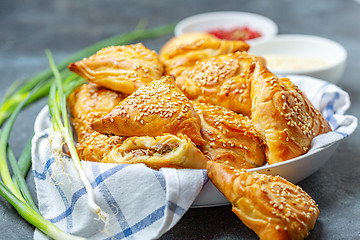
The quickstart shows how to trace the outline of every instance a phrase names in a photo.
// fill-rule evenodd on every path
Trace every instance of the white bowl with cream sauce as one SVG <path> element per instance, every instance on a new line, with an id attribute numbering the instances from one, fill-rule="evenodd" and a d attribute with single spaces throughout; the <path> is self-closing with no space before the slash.
<path id="1" fill-rule="evenodd" d="M 268 68 L 277 75 L 306 75 L 334 83 L 338 83 L 344 72 L 347 57 L 347 53 L 344 47 L 334 41 L 322 37 L 306 35 L 278 35 L 267 41 L 258 43 L 252 45 L 249 52 L 256 55 L 262 56 L 266 59 Z"/>

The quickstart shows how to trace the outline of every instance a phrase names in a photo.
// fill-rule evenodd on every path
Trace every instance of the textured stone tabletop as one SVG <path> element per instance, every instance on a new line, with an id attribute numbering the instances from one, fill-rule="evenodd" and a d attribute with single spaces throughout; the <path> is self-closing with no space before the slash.
<path id="1" fill-rule="evenodd" d="M 133 29 L 141 18 L 148 20 L 149 28 L 177 22 L 185 17 L 202 12 L 227 10 L 253 12 L 269 17 L 277 23 L 281 34 L 294 33 L 316 35 L 332 39 L 343 45 L 348 50 L 348 61 L 344 76 L 338 85 L 350 94 L 352 105 L 347 113 L 360 117 L 360 2 L 351 0 L 307 0 L 299 1 L 277 0 L 273 1 L 263 0 L 257 1 L 251 0 L 211 1 L 203 0 L 167 0 L 137 0 L 133 1 L 87 0 L 33 0 L 25 1 L 13 0 L 9 1 L 1 0 L 0 7 L 0 96 L 3 96 L 8 86 L 15 80 L 29 77 L 48 67 L 44 49 L 49 48 L 57 61 L 64 59 L 75 51 L 110 36 Z M 342 141 L 335 153 L 321 169 L 311 176 L 298 184 L 312 196 L 319 206 L 320 216 L 308 239 L 360 239 L 360 160 L 359 147 L 360 137 L 358 129 L 354 134 Z M 231 205 L 219 207 L 190 209 L 173 229 L 166 233 L 161 239 L 257 239 L 256 235 L 242 224 L 240 220 L 231 212 Z M 0 197 L 0 239 L 33 239 L 33 227 L 22 219 L 4 199 Z M 22 112 L 16 123 L 10 143 L 18 156 L 33 130 L 33 122 L 38 112 L 46 103 L 45 99 L 32 105 Z M 146 46 L 158 51 L 161 46 L 170 36 L 144 41 Z M 35 198 L 33 176 L 31 171 L 26 179 Z"/>

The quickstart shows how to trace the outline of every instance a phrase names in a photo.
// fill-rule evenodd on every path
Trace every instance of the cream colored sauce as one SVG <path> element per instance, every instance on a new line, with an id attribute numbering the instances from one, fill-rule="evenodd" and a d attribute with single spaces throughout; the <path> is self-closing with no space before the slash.
<path id="1" fill-rule="evenodd" d="M 275 55 L 264 55 L 262 56 L 266 59 L 267 65 L 269 68 L 285 70 L 303 70 L 322 67 L 327 65 L 329 63 L 328 62 L 322 59 L 310 58 L 302 57 L 298 57 L 283 55 L 277 55 L 273 54 Z"/>

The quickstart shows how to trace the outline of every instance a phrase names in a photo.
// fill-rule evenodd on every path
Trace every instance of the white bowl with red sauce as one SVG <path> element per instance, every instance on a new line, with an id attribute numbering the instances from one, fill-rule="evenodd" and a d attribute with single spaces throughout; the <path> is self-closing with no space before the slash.
<path id="1" fill-rule="evenodd" d="M 276 74 L 281 75 L 305 75 L 331 82 L 335 84 L 339 82 L 344 72 L 347 58 L 347 51 L 342 45 L 332 40 L 318 36 L 295 34 L 282 34 L 276 36 L 269 40 L 252 45 L 249 51 L 251 53 L 265 58 L 269 69 Z"/>
<path id="2" fill-rule="evenodd" d="M 214 35 L 220 38 L 225 39 L 233 38 L 233 39 L 246 41 L 249 45 L 259 42 L 268 40 L 278 34 L 278 27 L 274 21 L 264 16 L 252 13 L 231 11 L 222 11 L 220 12 L 209 12 L 191 16 L 180 21 L 176 26 L 174 32 L 176 36 L 178 36 L 188 32 L 206 32 Z"/>

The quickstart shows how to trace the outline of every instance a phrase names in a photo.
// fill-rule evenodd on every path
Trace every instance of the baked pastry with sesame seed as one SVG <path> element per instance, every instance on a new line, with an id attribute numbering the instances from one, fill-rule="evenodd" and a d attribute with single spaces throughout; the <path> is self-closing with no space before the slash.
<path id="1" fill-rule="evenodd" d="M 259 236 L 260 240 L 271 240 L 275 239 L 298 240 L 304 239 L 309 235 L 309 231 L 313 229 L 316 221 L 319 215 L 319 210 L 314 200 L 305 192 L 301 188 L 278 176 L 265 175 L 254 172 L 247 172 L 243 169 L 239 170 L 223 164 L 208 161 L 207 166 L 208 176 L 214 184 L 225 196 L 232 204 L 232 210 L 240 219 L 244 224 L 255 232 Z"/>
<path id="2" fill-rule="evenodd" d="M 238 168 L 243 168 L 247 169 L 261 166 L 266 163 L 266 159 L 265 155 L 264 146 L 250 120 L 248 117 L 236 113 L 223 107 L 192 101 L 194 108 L 201 118 L 201 133 L 206 143 L 198 148 L 213 161 L 223 163 Z"/>
<path id="3" fill-rule="evenodd" d="M 102 162 L 111 163 L 132 164 L 139 163 L 143 163 L 154 169 L 159 169 L 163 167 L 180 168 L 205 169 L 207 160 L 208 160 L 187 136 L 180 133 L 176 136 L 171 134 L 165 134 L 161 136 L 153 137 L 145 136 L 128 138 L 123 144 L 119 145 L 112 149 Z"/>
<path id="4" fill-rule="evenodd" d="M 231 53 L 239 51 L 247 51 L 250 47 L 247 43 L 240 41 L 221 40 L 210 34 L 204 33 L 187 33 L 182 35 L 175 37 L 171 39 L 164 45 L 160 51 L 159 55 L 160 59 L 165 65 L 165 73 L 173 75 L 176 77 L 183 71 L 188 68 L 192 66 L 199 60 L 224 54 Z"/>
<path id="5" fill-rule="evenodd" d="M 122 136 L 150 136 L 155 137 L 167 133 L 176 134 L 181 133 L 186 135 L 197 145 L 202 145 L 204 142 L 200 132 L 200 128 L 201 122 L 191 103 L 175 84 L 172 76 L 164 76 L 159 80 L 155 80 L 140 88 L 121 102 L 108 114 L 102 118 L 93 122 L 91 126 L 94 130 L 104 134 L 112 134 Z"/>
<path id="6" fill-rule="evenodd" d="M 83 140 L 75 145 L 76 149 L 80 159 L 87 161 L 99 162 L 104 159 L 111 150 L 117 145 L 123 143 L 126 137 L 120 136 L 110 136 L 98 133 L 94 131 L 91 135 L 86 138 L 82 139 Z"/>
<path id="7" fill-rule="evenodd" d="M 119 102 L 125 98 L 125 95 L 105 88 L 91 83 L 87 84 L 84 84 L 78 87 L 69 95 L 68 100 L 68 104 L 70 112 L 71 117 L 71 121 L 74 129 L 77 136 L 77 141 L 80 142 L 84 139 L 90 136 L 90 134 L 94 132 L 90 126 L 93 121 L 104 116 L 112 110 Z"/>
<path id="8" fill-rule="evenodd" d="M 326 120 L 316 108 L 312 104 L 301 90 L 287 78 L 280 78 L 268 70 L 262 63 L 258 62 L 255 68 L 253 75 L 251 89 L 252 111 L 251 119 L 253 124 L 260 134 L 260 135 L 267 147 L 267 160 L 269 164 L 273 164 L 297 157 L 305 153 L 310 149 L 312 139 L 318 135 L 324 133 L 331 131 L 331 128 Z"/>
<path id="9" fill-rule="evenodd" d="M 235 53 L 227 54 L 199 61 L 193 67 L 183 71 L 181 75 L 176 78 L 176 84 L 184 93 L 189 99 L 193 100 L 222 106 L 229 109 L 243 114 L 244 115 L 251 116 L 251 109 L 250 90 L 251 84 L 250 80 L 254 65 L 256 61 L 266 61 L 261 58 L 244 52 L 237 52 Z"/>
<path id="10" fill-rule="evenodd" d="M 118 46 L 112 46 L 101 49 L 96 54 L 69 65 L 69 69 L 82 77 L 88 81 L 94 83 L 112 90 L 121 92 L 126 94 L 130 94 L 141 86 L 155 79 L 159 79 L 162 75 L 164 71 L 164 66 L 160 61 L 156 52 L 145 47 L 141 42 L 137 44 Z"/>

